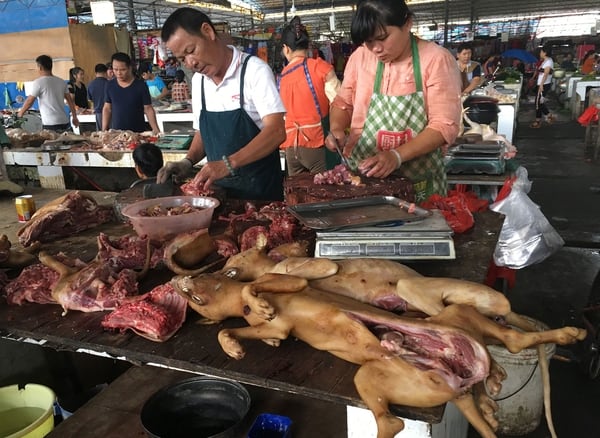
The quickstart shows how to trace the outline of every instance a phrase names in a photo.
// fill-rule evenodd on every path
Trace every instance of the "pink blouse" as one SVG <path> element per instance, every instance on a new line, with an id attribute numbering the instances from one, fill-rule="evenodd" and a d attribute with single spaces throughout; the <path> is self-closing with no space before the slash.
<path id="1" fill-rule="evenodd" d="M 425 104 L 428 118 L 428 127 L 441 133 L 447 144 L 452 144 L 458 134 L 462 108 L 460 96 L 461 92 L 461 80 L 456 61 L 449 51 L 434 43 L 418 39 L 418 46 Z M 373 91 L 377 65 L 377 57 L 362 45 L 350 57 L 345 69 L 342 85 L 332 105 L 352 112 L 351 127 L 352 134 L 361 135 Z M 417 91 L 413 73 L 412 57 L 402 61 L 385 64 L 380 92 L 387 95 L 405 95 Z"/>

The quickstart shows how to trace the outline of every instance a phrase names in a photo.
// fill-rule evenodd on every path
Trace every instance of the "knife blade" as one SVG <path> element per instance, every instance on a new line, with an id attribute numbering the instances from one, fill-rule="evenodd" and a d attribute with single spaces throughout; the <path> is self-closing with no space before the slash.
<path id="1" fill-rule="evenodd" d="M 337 152 L 340 157 L 342 162 L 350 171 L 354 171 L 355 170 L 351 167 L 349 162 L 346 156 L 344 156 L 343 152 L 336 137 L 330 132 L 329 131 L 329 135 L 334 139 L 334 144 Z"/>

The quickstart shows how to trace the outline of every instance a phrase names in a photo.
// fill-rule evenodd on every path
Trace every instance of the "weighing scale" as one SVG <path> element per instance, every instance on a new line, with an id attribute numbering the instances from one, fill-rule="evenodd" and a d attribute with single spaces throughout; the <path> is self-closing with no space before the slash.
<path id="1" fill-rule="evenodd" d="M 315 257 L 325 257 L 334 259 L 349 258 L 362 258 L 367 257 L 406 260 L 455 259 L 455 250 L 452 237 L 453 232 L 439 210 L 432 210 L 432 215 L 416 222 L 401 222 L 372 226 L 349 228 L 331 231 L 316 231 Z"/>

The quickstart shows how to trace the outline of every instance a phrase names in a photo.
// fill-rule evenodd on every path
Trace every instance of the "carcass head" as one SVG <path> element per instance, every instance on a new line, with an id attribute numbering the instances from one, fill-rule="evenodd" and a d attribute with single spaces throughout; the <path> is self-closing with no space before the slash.
<path id="1" fill-rule="evenodd" d="M 228 317 L 235 316 L 243 316 L 240 296 L 239 283 L 232 280 L 218 273 L 212 273 L 193 276 L 185 276 L 179 275 L 172 278 L 171 284 L 176 292 L 187 300 L 190 307 L 199 314 L 212 321 L 220 321 Z"/>

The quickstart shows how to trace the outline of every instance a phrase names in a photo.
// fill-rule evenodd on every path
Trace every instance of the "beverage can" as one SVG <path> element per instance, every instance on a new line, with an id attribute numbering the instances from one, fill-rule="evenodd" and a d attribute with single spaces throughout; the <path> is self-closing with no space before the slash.
<path id="1" fill-rule="evenodd" d="M 19 222 L 24 223 L 31 219 L 36 210 L 35 203 L 32 195 L 22 195 L 15 198 L 15 205 Z"/>

